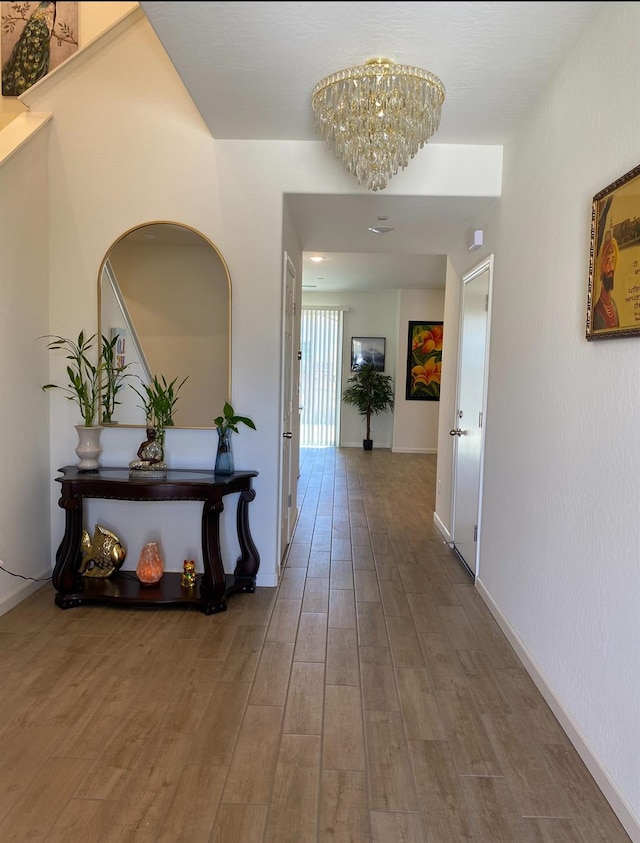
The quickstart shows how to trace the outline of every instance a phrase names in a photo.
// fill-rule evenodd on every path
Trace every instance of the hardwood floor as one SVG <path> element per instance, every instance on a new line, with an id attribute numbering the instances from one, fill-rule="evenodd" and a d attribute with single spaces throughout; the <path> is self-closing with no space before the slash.
<path id="1" fill-rule="evenodd" d="M 435 456 L 391 454 L 388 450 L 305 450 L 299 486 L 300 517 L 279 588 L 230 597 L 227 612 L 208 617 L 197 611 L 86 606 L 63 611 L 54 605 L 52 587 L 48 584 L 0 619 L 0 841 L 59 843 L 224 843 L 461 843 L 616 843 L 630 840 L 475 590 L 469 576 L 433 526 Z"/>

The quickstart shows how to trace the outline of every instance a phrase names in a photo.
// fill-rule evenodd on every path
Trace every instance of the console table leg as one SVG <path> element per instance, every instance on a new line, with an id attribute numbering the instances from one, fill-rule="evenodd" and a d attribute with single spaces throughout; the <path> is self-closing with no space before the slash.
<path id="1" fill-rule="evenodd" d="M 219 525 L 219 517 L 224 508 L 222 501 L 210 502 L 206 500 L 203 506 L 202 527 L 203 577 L 201 583 L 201 596 L 207 600 L 205 613 L 209 614 L 224 610 L 226 606 L 224 600 L 226 581 L 220 546 Z"/>
<path id="2" fill-rule="evenodd" d="M 76 579 L 81 557 L 81 547 L 83 512 L 82 498 L 63 498 L 59 499 L 59 506 L 65 510 L 65 532 L 63 538 L 56 554 L 56 562 L 52 577 L 52 581 L 55 588 L 60 594 L 71 593 L 76 587 Z"/>
<path id="3" fill-rule="evenodd" d="M 240 493 L 237 511 L 237 532 L 241 553 L 238 559 L 234 573 L 234 590 L 249 593 L 255 591 L 255 581 L 260 562 L 260 557 L 251 535 L 249 524 L 248 504 L 255 499 L 256 494 L 253 488 Z"/>

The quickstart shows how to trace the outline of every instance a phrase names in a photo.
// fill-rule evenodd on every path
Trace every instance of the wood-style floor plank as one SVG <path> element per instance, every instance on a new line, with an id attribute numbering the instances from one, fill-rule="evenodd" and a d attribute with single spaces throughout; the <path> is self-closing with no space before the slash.
<path id="1" fill-rule="evenodd" d="M 371 843 L 370 825 L 370 816 L 368 806 L 366 776 L 363 771 L 341 770 L 323 770 L 321 778 L 321 793 L 318 843 Z"/>

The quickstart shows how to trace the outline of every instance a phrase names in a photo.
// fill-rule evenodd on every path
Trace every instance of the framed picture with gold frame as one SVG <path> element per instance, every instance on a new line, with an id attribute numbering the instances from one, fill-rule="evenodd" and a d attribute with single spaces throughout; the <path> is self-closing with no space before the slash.
<path id="1" fill-rule="evenodd" d="M 587 340 L 632 336 L 640 334 L 640 164 L 596 194 L 592 202 L 590 252 L 586 334 Z"/>

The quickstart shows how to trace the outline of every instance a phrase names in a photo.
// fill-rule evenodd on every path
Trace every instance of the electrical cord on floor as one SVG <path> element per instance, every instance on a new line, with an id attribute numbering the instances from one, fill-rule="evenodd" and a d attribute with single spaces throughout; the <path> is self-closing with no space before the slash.
<path id="1" fill-rule="evenodd" d="M 35 578 L 12 572 L 5 567 L 4 564 L 0 564 L 0 571 L 15 577 L 35 582 L 46 582 L 52 580 L 53 574 L 49 577 L 43 578 Z M 130 572 L 121 570 L 118 572 L 121 577 L 138 580 L 138 578 L 135 572 Z"/>
<path id="2" fill-rule="evenodd" d="M 52 580 L 52 576 L 44 578 L 35 578 L 12 572 L 3 566 L 5 565 L 0 565 L 0 570 L 9 575 L 26 580 L 37 582 L 44 582 Z"/>
<path id="3" fill-rule="evenodd" d="M 24 574 L 15 574 L 3 565 L 0 565 L 0 571 L 4 571 L 5 574 L 9 574 L 13 577 L 18 577 L 22 580 L 31 580 L 31 582 L 48 582 L 53 579 L 53 574 L 49 577 L 25 577 Z M 127 571 L 118 571 L 121 577 L 124 577 L 131 580 L 137 580 L 138 577 L 134 570 L 130 573 Z"/>

